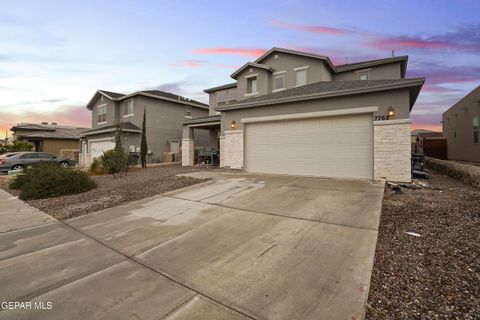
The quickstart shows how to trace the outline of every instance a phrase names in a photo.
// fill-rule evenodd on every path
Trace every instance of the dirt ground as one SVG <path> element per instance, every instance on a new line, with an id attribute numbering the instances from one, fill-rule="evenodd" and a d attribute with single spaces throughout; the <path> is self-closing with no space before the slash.
<path id="1" fill-rule="evenodd" d="M 105 209 L 129 202 L 149 197 L 166 192 L 185 187 L 205 181 L 205 180 L 186 177 L 176 177 L 175 174 L 204 170 L 207 168 L 183 167 L 179 165 L 169 165 L 167 166 L 161 166 L 144 169 L 134 169 L 129 172 L 127 176 L 119 176 L 115 179 L 112 175 L 105 175 L 91 176 L 97 183 L 98 187 L 90 191 L 78 194 L 46 199 L 34 200 L 26 201 L 31 205 L 47 213 L 60 220 L 74 217 Z M 8 189 L 8 180 L 4 177 L 0 181 L 0 187 L 13 194 L 17 195 L 18 191 Z"/>
<path id="2" fill-rule="evenodd" d="M 423 189 L 416 190 L 401 188 L 402 194 L 397 194 L 390 189 L 386 188 L 381 219 L 374 267 L 368 301 L 366 319 L 480 319 L 480 191 L 445 176 L 432 172 L 432 179 L 426 180 L 431 186 L 441 190 Z M 405 232 L 414 232 L 421 236 L 412 236 Z"/>

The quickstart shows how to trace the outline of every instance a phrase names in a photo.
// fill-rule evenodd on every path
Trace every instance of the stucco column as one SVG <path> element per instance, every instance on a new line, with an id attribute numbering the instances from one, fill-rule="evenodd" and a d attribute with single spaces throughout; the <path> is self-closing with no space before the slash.
<path id="1" fill-rule="evenodd" d="M 194 164 L 194 129 L 184 125 L 183 129 L 182 150 L 182 166 L 193 166 Z"/>
<path id="2" fill-rule="evenodd" d="M 222 169 L 225 165 L 225 140 L 224 136 L 222 136 L 219 138 L 220 148 L 220 163 L 219 165 Z"/>
<path id="3" fill-rule="evenodd" d="M 243 130 L 230 130 L 225 132 L 224 141 L 225 156 L 224 157 L 224 166 L 234 169 L 243 169 L 243 156 L 244 152 L 243 147 Z"/>
<path id="4" fill-rule="evenodd" d="M 376 121 L 374 123 L 374 177 L 377 181 L 383 178 L 390 181 L 405 182 L 411 182 L 411 140 L 410 136 L 411 124 L 411 120 L 407 119 Z"/>
<path id="5" fill-rule="evenodd" d="M 194 164 L 194 140 L 192 139 L 182 139 L 182 166 L 193 166 Z"/>

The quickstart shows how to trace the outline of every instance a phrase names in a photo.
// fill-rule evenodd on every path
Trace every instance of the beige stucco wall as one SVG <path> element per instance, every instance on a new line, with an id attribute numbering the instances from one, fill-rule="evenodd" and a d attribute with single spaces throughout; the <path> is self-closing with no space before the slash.
<path id="1" fill-rule="evenodd" d="M 374 179 L 379 180 L 383 178 L 390 181 L 407 182 L 411 182 L 411 151 L 410 136 L 411 124 L 410 120 L 394 120 L 392 121 L 382 121 L 374 122 Z"/>
<path id="2" fill-rule="evenodd" d="M 56 156 L 61 156 L 60 151 L 63 149 L 72 149 L 79 150 L 79 140 L 72 140 L 52 139 L 45 139 L 43 143 L 43 152 L 49 153 Z"/>
<path id="3" fill-rule="evenodd" d="M 252 97 L 257 95 L 247 94 L 247 78 L 256 74 L 257 76 L 257 89 L 258 95 L 262 95 L 266 94 L 270 92 L 270 82 L 271 72 L 267 70 L 261 68 L 255 67 L 247 67 L 243 72 L 238 75 L 237 82 L 237 94 L 238 100 L 240 100 Z"/>
<path id="4" fill-rule="evenodd" d="M 401 66 L 400 62 L 394 62 L 389 64 L 375 66 L 362 69 L 349 71 L 338 73 L 333 76 L 333 80 L 357 80 L 357 73 L 360 71 L 364 71 L 368 70 L 369 74 L 369 80 L 392 79 L 401 79 Z"/>
<path id="5" fill-rule="evenodd" d="M 465 97 L 443 113 L 443 135 L 447 140 L 447 147 L 448 159 L 465 161 L 480 162 L 480 143 L 473 143 L 473 116 L 480 116 L 480 86 L 478 86 Z M 456 126 L 456 138 L 454 135 L 454 129 Z"/>
<path id="6" fill-rule="evenodd" d="M 235 121 L 236 125 L 235 129 L 243 130 L 242 118 L 297 113 L 323 111 L 375 106 L 378 107 L 378 111 L 373 115 L 386 115 L 389 107 L 391 106 L 395 109 L 396 115 L 391 119 L 409 119 L 410 112 L 409 93 L 408 89 L 398 89 L 387 91 L 377 92 L 324 99 L 313 100 L 272 105 L 259 107 L 239 109 L 223 112 L 222 113 L 221 129 L 222 135 L 225 130 L 229 130 L 231 122 Z"/>

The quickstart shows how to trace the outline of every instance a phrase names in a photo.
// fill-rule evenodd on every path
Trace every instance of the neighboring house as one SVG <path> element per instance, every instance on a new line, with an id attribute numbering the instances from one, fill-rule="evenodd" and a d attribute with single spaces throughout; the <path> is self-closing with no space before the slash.
<path id="1" fill-rule="evenodd" d="M 43 122 L 39 124 L 31 123 L 20 123 L 10 129 L 13 133 L 13 140 L 25 140 L 33 144 L 33 150 L 39 152 L 43 152 L 58 156 L 65 155 L 73 159 L 79 153 L 79 140 L 82 133 L 89 129 L 79 127 L 60 125 L 54 122 L 51 123 Z"/>
<path id="2" fill-rule="evenodd" d="M 329 177 L 379 179 L 383 178 L 396 181 L 411 181 L 410 113 L 424 83 L 425 78 L 405 79 L 408 57 L 403 56 L 335 66 L 328 57 L 310 53 L 278 48 L 273 48 L 254 61 L 245 64 L 230 76 L 237 82 L 205 90 L 209 95 L 210 108 L 209 117 L 205 119 L 192 119 L 184 123 L 182 165 L 194 165 L 194 136 L 196 129 L 201 127 L 219 130 L 220 166 L 256 172 Z"/>
<path id="3" fill-rule="evenodd" d="M 171 152 L 179 158 L 180 143 L 182 135 L 182 123 L 188 118 L 208 116 L 208 105 L 203 103 L 163 91 L 153 90 L 135 92 L 127 95 L 98 89 L 86 107 L 92 111 L 92 129 L 82 133 L 80 163 L 84 166 L 89 166 L 93 159 L 101 156 L 103 152 L 114 148 L 114 140 L 117 129 L 121 128 L 124 147 L 130 154 L 138 157 L 140 150 L 141 132 L 144 109 L 146 113 L 146 135 L 148 147 L 148 162 L 163 162 L 164 152 Z M 202 139 L 197 139 L 197 143 L 203 144 Z"/>
<path id="4" fill-rule="evenodd" d="M 442 117 L 443 129 L 443 135 L 447 140 L 447 145 L 448 159 L 475 162 L 480 162 L 480 139 L 479 135 L 480 99 L 480 86 L 478 86 L 463 98 L 443 113 Z"/>

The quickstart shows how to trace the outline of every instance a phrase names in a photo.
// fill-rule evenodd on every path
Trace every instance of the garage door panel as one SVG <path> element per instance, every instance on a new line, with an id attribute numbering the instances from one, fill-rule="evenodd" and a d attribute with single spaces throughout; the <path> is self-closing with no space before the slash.
<path id="1" fill-rule="evenodd" d="M 247 171 L 286 174 L 349 178 L 366 178 L 371 179 L 373 175 L 373 123 L 371 114 L 360 115 L 283 121 L 256 123 L 247 124 L 245 128 L 245 166 Z"/>

